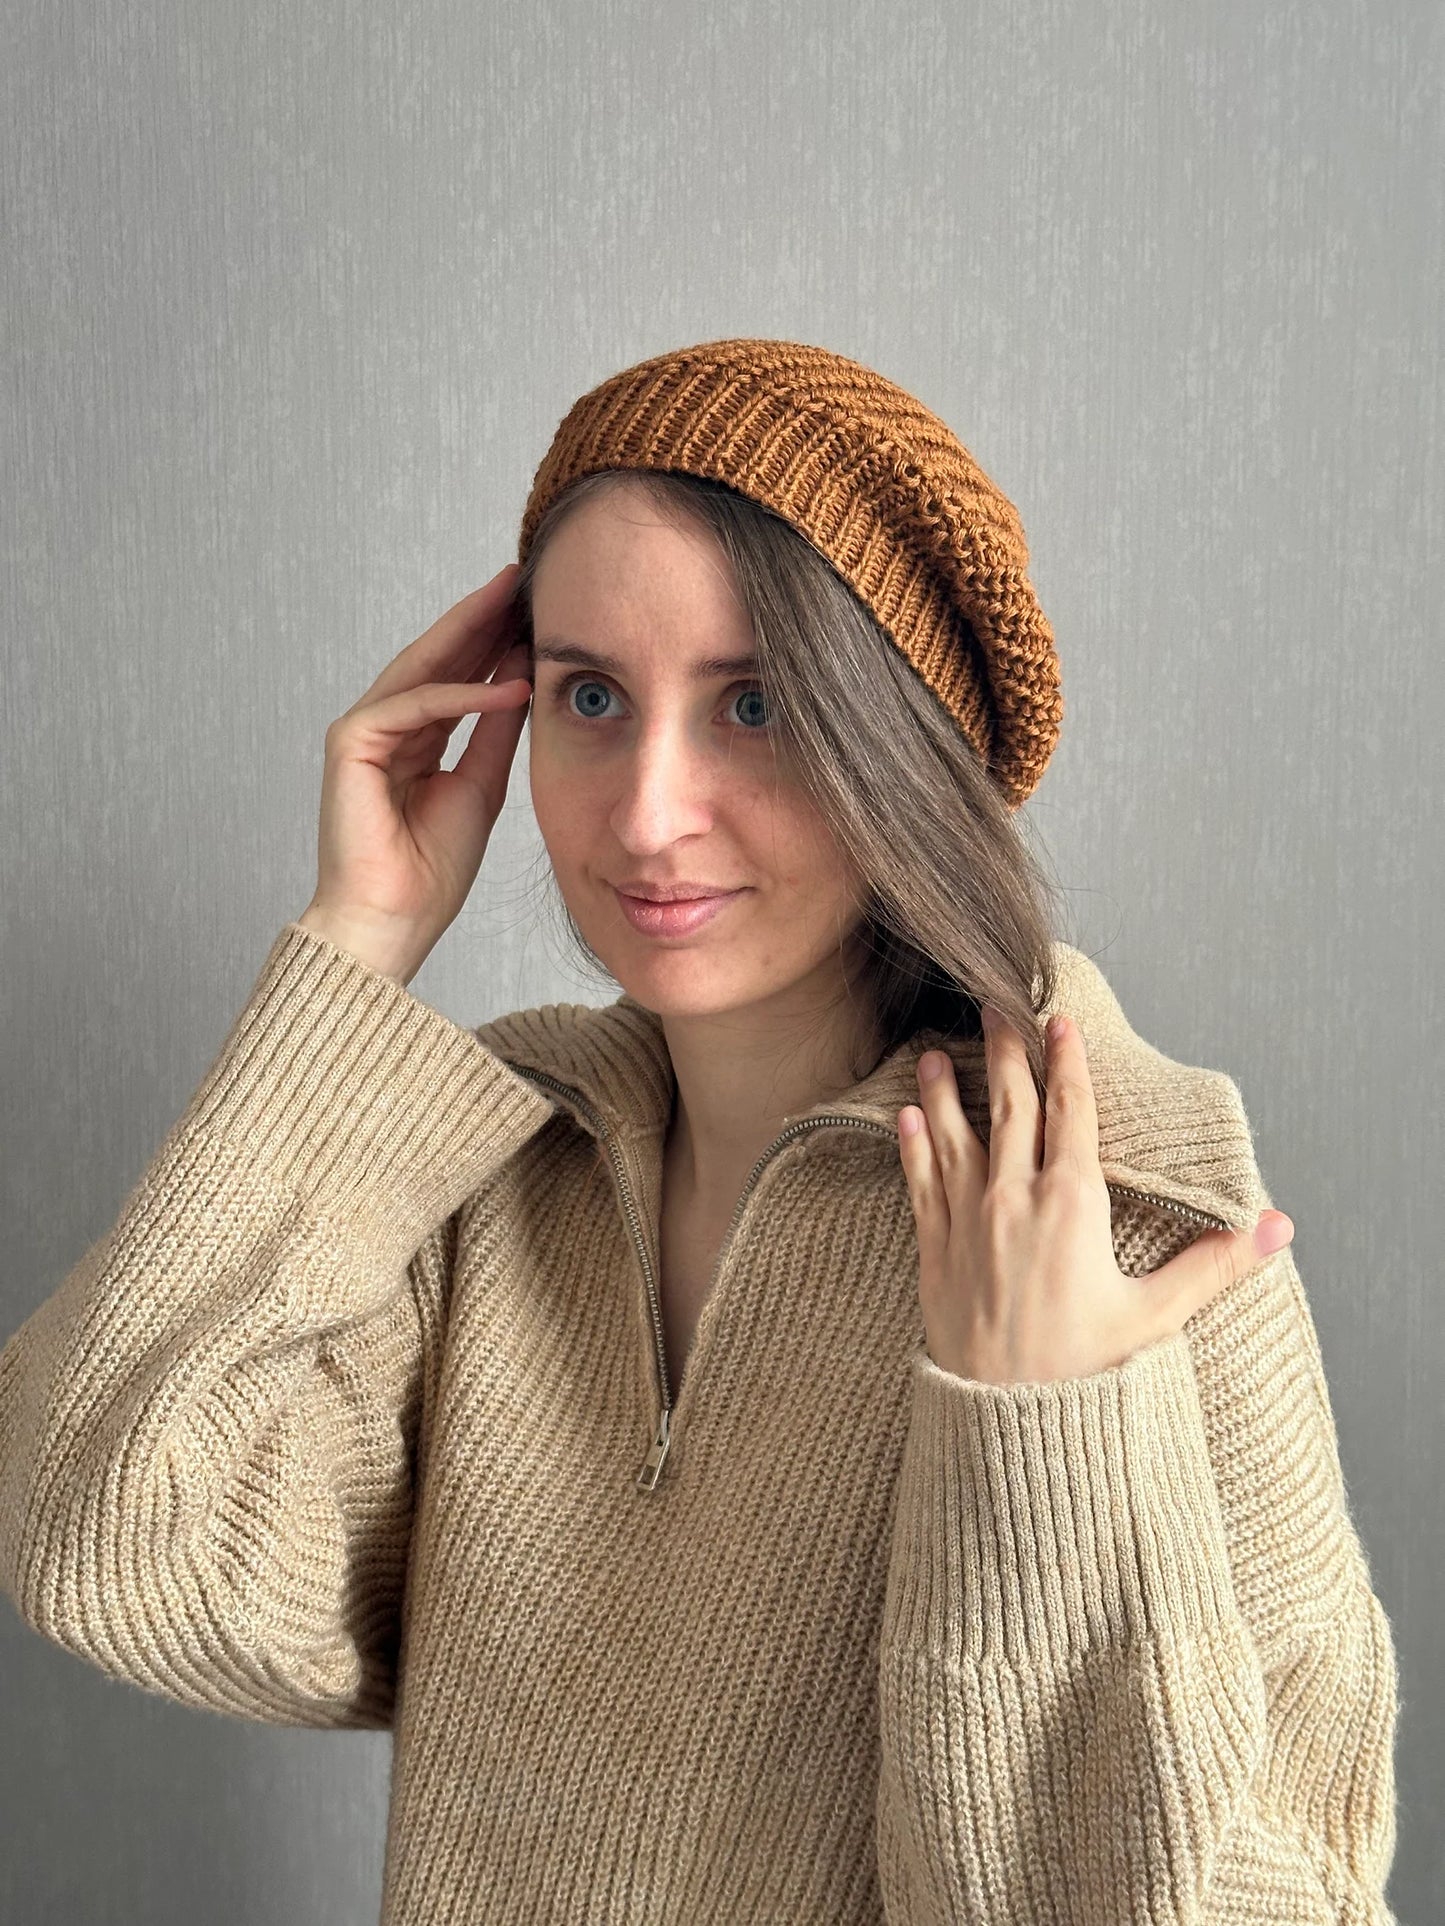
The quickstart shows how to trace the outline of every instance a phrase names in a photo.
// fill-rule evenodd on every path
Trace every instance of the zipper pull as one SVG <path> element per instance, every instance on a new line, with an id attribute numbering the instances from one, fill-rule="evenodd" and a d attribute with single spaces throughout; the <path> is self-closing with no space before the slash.
<path id="1" fill-rule="evenodd" d="M 636 1483 L 640 1489 L 651 1490 L 657 1486 L 669 1446 L 670 1407 L 663 1406 L 657 1432 Z"/>

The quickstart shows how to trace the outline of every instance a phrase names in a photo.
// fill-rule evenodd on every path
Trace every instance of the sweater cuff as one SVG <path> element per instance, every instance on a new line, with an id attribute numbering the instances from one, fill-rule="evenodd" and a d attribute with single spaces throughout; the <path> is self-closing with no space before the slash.
<path id="1" fill-rule="evenodd" d="M 218 1150 L 229 1167 L 250 1168 L 273 1185 L 304 1198 L 312 1212 L 342 1217 L 380 1213 L 406 1242 L 445 1220 L 509 1154 L 556 1112 L 550 1100 L 480 1043 L 478 1037 L 316 932 L 291 921 L 278 935 L 242 1010 L 173 1134 L 205 1145 L 211 1159 Z"/>
<path id="2" fill-rule="evenodd" d="M 1220 1507 L 1188 1340 L 1180 1331 L 1095 1374 L 1049 1382 L 996 1385 L 962 1378 L 941 1369 L 921 1346 L 913 1355 L 913 1411 L 896 1495 L 889 1642 L 956 1658 L 989 1659 L 1023 1670 L 1060 1666 L 1085 1650 L 1126 1647 L 1143 1639 L 1187 1640 L 1237 1611 Z"/>

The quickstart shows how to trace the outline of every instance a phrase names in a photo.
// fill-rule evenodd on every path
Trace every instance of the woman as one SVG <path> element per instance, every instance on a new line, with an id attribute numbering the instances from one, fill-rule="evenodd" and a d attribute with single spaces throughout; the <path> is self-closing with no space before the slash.
<path id="1" fill-rule="evenodd" d="M 1270 1212 L 1238 1086 L 1221 1072 L 1174 1063 L 1135 1035 L 1097 966 L 1061 939 L 1015 814 L 1041 777 L 1063 718 L 1053 637 L 1030 588 L 1018 515 L 940 420 L 861 364 L 800 343 L 709 342 L 627 368 L 574 404 L 537 472 L 510 567 L 413 643 L 328 733 L 317 893 L 280 935 L 217 1061 L 105 1238 L 0 1352 L 0 1577 L 30 1624 L 107 1670 L 191 1704 L 284 1723 L 394 1729 L 383 1922 L 1383 1920 L 1394 1833 L 1394 1644 L 1345 1501 L 1318 1342 L 1280 1213 Z M 406 989 L 477 876 L 528 710 L 532 799 L 571 932 L 623 992 L 607 1006 L 546 1005 L 462 1031 Z M 479 718 L 454 771 L 439 766 L 457 719 Z"/>

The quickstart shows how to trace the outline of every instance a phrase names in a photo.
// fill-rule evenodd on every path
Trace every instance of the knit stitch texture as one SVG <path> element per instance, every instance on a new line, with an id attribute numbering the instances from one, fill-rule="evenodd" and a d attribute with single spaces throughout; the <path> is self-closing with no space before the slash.
<path id="1" fill-rule="evenodd" d="M 1018 808 L 1035 790 L 1060 736 L 1064 710 L 1060 664 L 1051 627 L 1027 574 L 1029 554 L 1019 511 L 945 422 L 897 384 L 857 361 L 818 346 L 768 338 L 738 337 L 673 350 L 617 372 L 577 399 L 563 418 L 534 476 L 520 526 L 518 560 L 525 564 L 542 514 L 580 476 L 606 469 L 675 471 L 721 482 L 765 505 L 799 531 L 847 583 L 969 738 L 1010 810 Z"/>
<path id="2" fill-rule="evenodd" d="M 843 1095 L 789 1120 L 748 1180 L 676 1394 L 652 1303 L 671 1068 L 659 1019 L 633 1000 L 521 1010 L 469 1031 L 298 923 L 280 932 L 218 1056 L 106 1233 L 0 1349 L 0 1583 L 30 1627 L 110 1674 L 195 1708 L 284 1725 L 393 1729 L 382 1926 L 611 1922 L 813 1926 L 1122 1926 L 1123 1922 L 1384 1926 L 1395 1829 L 1396 1652 L 1346 1500 L 1320 1349 L 1290 1246 L 1122 1366 L 1049 1384 L 984 1385 L 938 1369 L 924 1348 L 914 1224 L 895 1131 L 923 1047 L 949 1049 L 969 1118 L 982 1130 L 988 1103 L 980 1046 L 923 1031 Z M 1224 1073 L 1176 1063 L 1136 1036 L 1097 965 L 1061 943 L 1059 1007 L 1079 1022 L 1090 1058 L 1120 1266 L 1151 1271 L 1210 1225 L 1248 1226 L 1268 1204 L 1238 1086 Z M 654 1487 L 638 1482 L 665 1405 L 671 1429 Z"/>

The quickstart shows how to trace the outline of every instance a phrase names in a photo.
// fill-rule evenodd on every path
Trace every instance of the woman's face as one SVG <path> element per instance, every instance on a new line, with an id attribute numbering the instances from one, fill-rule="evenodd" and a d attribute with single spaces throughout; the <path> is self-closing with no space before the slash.
<path id="1" fill-rule="evenodd" d="M 638 490 L 624 484 L 579 506 L 563 521 L 538 561 L 532 585 L 532 623 L 537 652 L 530 716 L 530 782 L 533 805 L 565 904 L 592 948 L 624 990 L 660 1014 L 700 1014 L 754 1005 L 816 977 L 819 989 L 836 990 L 841 942 L 861 921 L 864 899 L 820 815 L 775 759 L 764 697 L 745 665 L 754 647 L 750 621 L 734 590 L 726 554 L 701 527 L 674 525 Z M 616 893 L 617 884 L 690 882 L 741 891 L 692 933 L 657 936 L 634 927 Z M 611 670 L 548 657 L 568 647 L 611 659 Z M 701 666 L 712 656 L 733 662 L 728 669 Z"/>

